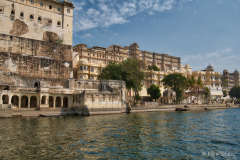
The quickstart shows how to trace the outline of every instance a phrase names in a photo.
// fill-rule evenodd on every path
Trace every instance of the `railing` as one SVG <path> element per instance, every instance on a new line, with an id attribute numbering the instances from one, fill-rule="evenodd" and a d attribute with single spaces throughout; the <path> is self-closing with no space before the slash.
<path id="1" fill-rule="evenodd" d="M 28 87 L 24 86 L 18 87 L 20 86 L 12 86 L 11 89 L 12 91 L 16 91 L 29 92 L 39 92 L 40 91 L 38 87 L 32 88 L 34 87 Z"/>

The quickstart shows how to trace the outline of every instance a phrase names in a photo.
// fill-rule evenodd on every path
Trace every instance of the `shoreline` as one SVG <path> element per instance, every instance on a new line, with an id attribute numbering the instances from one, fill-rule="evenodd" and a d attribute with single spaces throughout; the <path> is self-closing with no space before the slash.
<path id="1" fill-rule="evenodd" d="M 39 109 L 26 108 L 6 109 L 0 109 L 0 118 L 6 118 L 25 117 L 48 117 L 69 116 L 80 116 L 101 115 L 114 114 L 129 113 L 150 112 L 158 112 L 179 111 L 193 111 L 206 110 L 223 109 L 240 108 L 240 106 L 232 104 L 228 105 L 231 107 L 226 107 L 226 104 L 205 104 L 199 105 L 201 104 L 195 105 L 186 105 L 183 104 L 179 105 L 170 105 L 150 106 L 143 106 L 133 107 L 129 110 L 131 111 L 123 110 L 114 110 L 116 111 L 110 110 L 103 110 L 93 111 L 89 110 L 87 114 L 85 112 L 78 109 L 66 108 L 59 108 Z"/>

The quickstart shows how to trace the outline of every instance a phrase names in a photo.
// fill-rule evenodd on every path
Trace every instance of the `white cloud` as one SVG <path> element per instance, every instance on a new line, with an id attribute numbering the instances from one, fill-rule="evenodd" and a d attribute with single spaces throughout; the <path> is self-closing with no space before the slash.
<path id="1" fill-rule="evenodd" d="M 81 36 L 78 37 L 82 38 L 91 37 L 91 34 L 85 34 Z"/>
<path id="2" fill-rule="evenodd" d="M 121 1 L 115 0 L 89 0 L 88 3 L 92 5 L 87 5 L 87 1 L 84 1 L 80 3 L 76 2 L 74 2 L 74 6 L 76 7 L 74 11 L 74 23 L 73 21 L 74 29 L 73 27 L 74 33 L 75 33 L 79 31 L 82 31 L 95 28 L 98 27 L 108 27 L 115 24 L 122 24 L 127 23 L 131 20 L 130 17 L 138 14 L 142 12 L 146 12 L 150 15 L 152 15 L 156 12 L 164 12 L 164 11 L 172 9 L 173 5 L 178 2 L 176 1 L 178 0 L 125 0 Z M 188 1 L 192 1 L 190 0 L 181 0 L 181 3 Z"/>
<path id="3" fill-rule="evenodd" d="M 240 57 L 240 56 L 238 56 L 234 55 L 233 50 L 232 48 L 224 48 L 226 49 L 218 50 L 213 52 L 201 54 L 189 55 L 182 58 L 182 64 L 189 63 L 193 69 L 194 70 L 202 70 L 206 68 L 209 64 L 209 63 L 214 67 L 215 71 L 222 72 L 223 69 L 228 68 L 234 68 L 234 65 L 237 64 L 237 61 Z"/>

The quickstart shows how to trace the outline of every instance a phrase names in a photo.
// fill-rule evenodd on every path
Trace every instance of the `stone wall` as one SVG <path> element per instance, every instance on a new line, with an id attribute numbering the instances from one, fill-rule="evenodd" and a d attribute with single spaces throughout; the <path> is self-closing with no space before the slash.
<path id="1" fill-rule="evenodd" d="M 66 79 L 69 79 L 72 72 L 72 47 L 68 45 L 35 40 L 12 36 L 8 35 L 0 34 L 0 69 L 5 73 L 9 73 L 17 75 L 23 78 L 42 79 L 50 80 L 53 82 L 53 86 L 57 81 L 63 85 Z"/>

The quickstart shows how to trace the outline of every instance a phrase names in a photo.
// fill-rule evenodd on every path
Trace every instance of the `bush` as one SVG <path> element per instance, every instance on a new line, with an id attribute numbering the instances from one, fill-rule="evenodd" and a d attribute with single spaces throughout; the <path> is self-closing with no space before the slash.
<path id="1" fill-rule="evenodd" d="M 136 100 L 139 101 L 137 100 L 142 100 L 142 99 L 139 94 L 136 95 Z"/>

